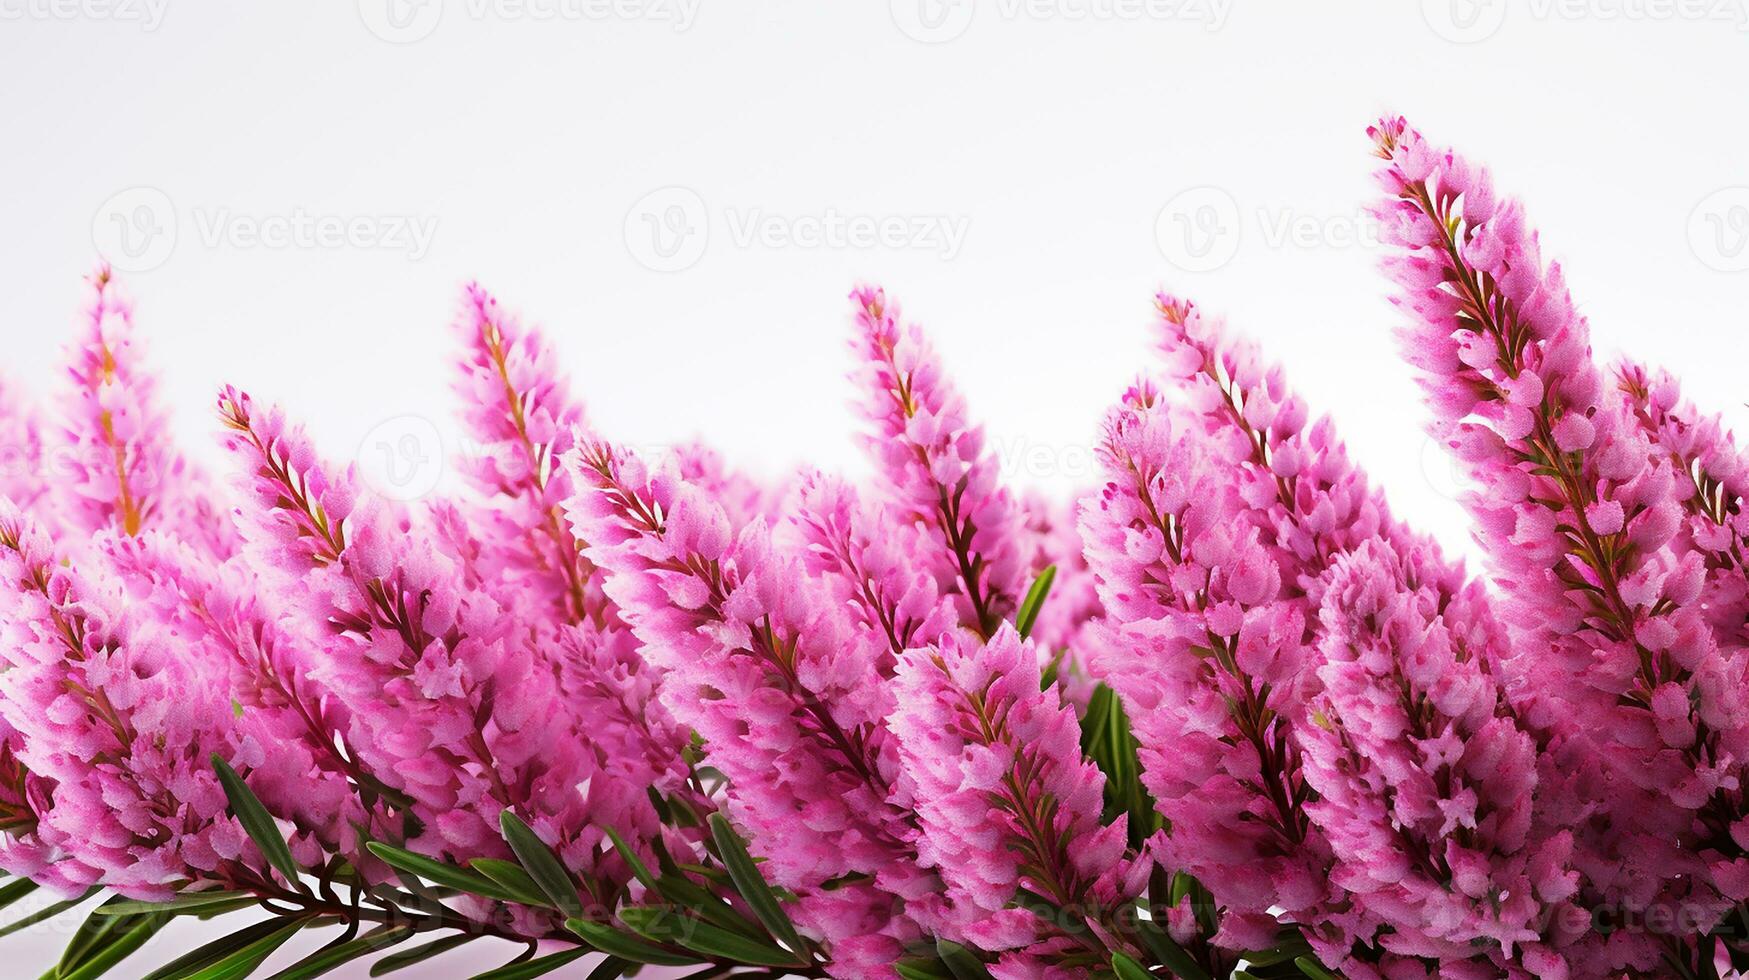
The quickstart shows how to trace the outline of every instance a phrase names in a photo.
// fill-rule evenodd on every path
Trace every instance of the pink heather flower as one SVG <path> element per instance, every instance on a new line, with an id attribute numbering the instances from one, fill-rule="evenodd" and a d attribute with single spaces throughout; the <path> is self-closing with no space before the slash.
<path id="1" fill-rule="evenodd" d="M 573 447 L 573 432 L 585 418 L 540 331 L 525 328 L 481 287 L 471 284 L 466 289 L 456 327 L 466 349 L 456 386 L 467 428 L 478 449 L 464 461 L 463 472 L 486 503 L 473 512 L 483 576 L 505 596 L 537 600 L 547 608 L 530 611 L 557 623 L 604 622 L 611 616 L 592 569 L 564 521 L 561 503 L 571 494 L 567 475 L 557 461 Z"/>
<path id="2" fill-rule="evenodd" d="M 1383 498 L 1352 464 L 1328 416 L 1309 424 L 1306 405 L 1289 390 L 1281 367 L 1264 363 L 1255 345 L 1229 338 L 1221 321 L 1205 317 L 1194 303 L 1163 293 L 1156 298 L 1166 379 L 1185 404 L 1188 415 L 1222 465 L 1229 467 L 1244 511 L 1276 550 L 1289 590 L 1317 599 L 1318 582 L 1335 557 L 1381 535 L 1398 538 L 1404 534 L 1390 517 Z"/>
<path id="3" fill-rule="evenodd" d="M 591 559 L 608 574 L 607 591 L 644 646 L 644 658 L 663 672 L 662 703 L 704 741 L 710 764 L 727 776 L 730 812 L 750 835 L 772 881 L 802 896 L 797 920 L 834 942 L 876 943 L 891 954 L 910 929 L 897 914 L 902 900 L 926 901 L 931 884 L 907 855 L 902 839 L 908 827 L 904 812 L 890 803 L 897 766 L 883 723 L 892 700 L 876 669 L 886 645 L 851 625 L 842 607 L 809 582 L 797 560 L 775 546 L 762 519 L 735 533 L 723 507 L 684 479 L 672 457 L 657 467 L 606 443 L 586 443 L 565 459 L 581 492 L 568 505 L 572 522 Z"/>
<path id="4" fill-rule="evenodd" d="M 59 891 L 76 892 L 78 887 L 54 876 L 53 863 L 57 855 L 53 845 L 44 841 L 39 832 L 41 817 L 52 805 L 52 783 L 31 772 L 16 756 L 22 736 L 0 717 L 0 869 L 11 875 L 47 881 Z"/>
<path id="5" fill-rule="evenodd" d="M 519 813 L 581 874 L 593 900 L 604 904 L 625 869 L 598 861 L 605 825 L 639 830 L 635 816 L 649 809 L 643 785 L 622 785 L 597 775 L 585 725 L 567 711 L 548 661 L 535 653 L 529 638 L 487 593 L 461 591 L 457 564 L 415 531 L 411 519 L 361 495 L 351 471 L 336 475 L 322 466 L 301 432 L 288 426 L 279 412 L 257 413 L 247 396 L 228 389 L 219 401 L 229 449 L 244 471 L 246 541 L 258 565 L 276 573 L 271 586 L 286 609 L 295 611 L 303 641 L 321 644 L 311 676 L 344 703 L 351 721 L 348 742 L 368 770 L 408 798 L 426 830 L 408 846 L 458 860 L 507 855 L 496 817 L 506 807 Z"/>
<path id="6" fill-rule="evenodd" d="M 48 484 L 44 473 L 43 443 L 40 424 L 34 409 L 22 401 L 13 387 L 0 378 L 0 499 L 9 500 L 27 513 L 46 492 Z"/>
<path id="7" fill-rule="evenodd" d="M 1311 721 L 1295 729 L 1304 753 L 1306 778 L 1320 798 L 1306 807 L 1334 851 L 1333 881 L 1355 898 L 1369 926 L 1360 940 L 1387 950 L 1385 972 L 1395 956 L 1437 961 L 1442 975 L 1482 965 L 1503 970 L 1529 952 L 1545 951 L 1579 881 L 1568 865 L 1573 839 L 1566 829 L 1541 836 L 1532 810 L 1537 798 L 1539 746 L 1514 717 L 1491 670 L 1506 639 L 1485 613 L 1488 598 L 1478 584 L 1452 602 L 1425 581 L 1424 568 L 1441 560 L 1425 549 L 1404 557 L 1376 540 L 1337 561 L 1320 610 L 1323 691 L 1312 702 Z M 1352 939 L 1320 951 L 1326 965 L 1342 969 Z M 1558 971 L 1538 970 L 1538 976 L 1566 976 L 1564 963 Z"/>
<path id="8" fill-rule="evenodd" d="M 209 761 L 214 752 L 231 759 L 240 753 L 227 691 L 187 653 L 173 625 L 149 610 L 136 610 L 116 582 L 80 574 L 55 554 L 42 532 L 8 505 L 0 513 L 0 622 L 5 633 L 0 641 L 0 712 L 9 728 L 16 763 L 53 788 L 35 799 L 36 839 L 57 849 L 52 866 L 38 870 L 38 881 L 72 893 L 98 881 L 120 894 L 147 901 L 168 898 L 185 881 L 230 881 L 243 869 L 234 865 L 248 846 L 246 835 L 226 813 L 227 800 Z"/>
<path id="9" fill-rule="evenodd" d="M 64 475 L 66 489 L 58 495 L 59 517 L 69 531 L 87 535 L 109 528 L 131 537 L 150 527 L 182 536 L 208 553 L 222 557 L 234 550 L 235 541 L 220 508 L 203 495 L 206 482 L 171 444 L 169 419 L 157 400 L 155 379 L 145 368 L 139 342 L 133 332 L 131 304 L 121 297 L 107 265 L 89 278 L 93 295 L 81 321 L 79 340 L 71 352 L 71 388 L 66 399 L 66 422 L 51 456 L 58 476 Z"/>
<path id="10" fill-rule="evenodd" d="M 1386 263 L 1411 324 L 1402 333 L 1407 357 L 1417 368 L 1435 416 L 1430 430 L 1449 444 L 1479 488 L 1468 496 L 1519 656 L 1510 661 L 1523 676 L 1531 725 L 1569 732 L 1609 765 L 1615 782 L 1598 800 L 1614 818 L 1580 843 L 1580 860 L 1607 902 L 1652 901 L 1659 888 L 1687 891 L 1697 860 L 1710 863 L 1725 899 L 1749 898 L 1749 878 L 1735 872 L 1743 850 L 1725 830 L 1743 819 L 1740 782 L 1745 753 L 1741 655 L 1721 649 L 1697 602 L 1707 581 L 1707 557 L 1681 529 L 1692 487 L 1665 450 L 1654 446 L 1623 393 L 1608 389 L 1590 354 L 1587 322 L 1576 312 L 1558 265 L 1545 265 L 1518 203 L 1498 197 L 1487 174 L 1451 152 L 1436 151 L 1398 119 L 1373 128 L 1387 200 L 1377 209 L 1385 240 L 1400 252 Z"/>
<path id="11" fill-rule="evenodd" d="M 864 399 L 858 408 L 871 428 L 864 441 L 894 507 L 908 519 L 934 528 L 938 537 L 921 556 L 944 589 L 956 590 L 964 622 L 987 637 L 1016 608 L 1027 586 L 1020 548 L 1021 523 L 1014 500 L 1000 484 L 997 462 L 985 449 L 982 430 L 968 422 L 962 396 L 953 387 L 920 329 L 914 323 L 901 326 L 898 310 L 878 288 L 866 287 L 854 291 L 856 333 L 852 343 L 860 364 L 855 377 Z"/>
<path id="12" fill-rule="evenodd" d="M 325 851 L 337 851 L 358 862 L 370 862 L 358 838 L 358 827 L 386 838 L 396 834 L 396 818 L 381 798 L 386 784 L 365 769 L 346 740 L 351 721 L 343 705 L 315 680 L 322 668 L 311 644 L 286 629 L 265 599 L 272 589 L 233 560 L 221 567 L 173 538 L 151 532 L 136 538 L 108 539 L 103 550 L 107 569 L 125 583 L 134 610 L 157 621 L 180 637 L 186 658 L 227 690 L 241 750 L 236 765 L 270 810 L 293 824 L 293 853 L 315 866 Z M 361 797 L 375 802 L 368 810 L 360 804 Z"/>
<path id="13" fill-rule="evenodd" d="M 886 509 L 862 503 L 853 487 L 835 478 L 813 473 L 800 483 L 788 523 L 807 572 L 831 591 L 837 603 L 850 610 L 861 630 L 873 634 L 884 650 L 877 659 L 877 670 L 883 677 L 891 676 L 903 651 L 929 643 L 958 626 L 951 602 L 940 594 L 935 581 L 923 568 L 919 556 L 925 552 L 927 531 L 907 522 L 896 521 Z"/>
<path id="14" fill-rule="evenodd" d="M 1749 490 L 1749 462 L 1717 416 L 1705 416 L 1683 400 L 1677 382 L 1665 372 L 1650 372 L 1634 364 L 1621 364 L 1616 371 L 1617 387 L 1627 398 L 1635 420 L 1656 447 L 1668 453 L 1676 472 L 1678 496 L 1684 501 L 1686 530 L 1697 550 L 1707 557 L 1707 584 L 1701 603 L 1713 625 L 1720 644 L 1739 647 L 1749 640 Z"/>
<path id="15" fill-rule="evenodd" d="M 1083 502 L 1082 532 L 1113 630 L 1096 672 L 1121 695 L 1140 745 L 1143 780 L 1171 828 L 1162 853 L 1171 866 L 1197 876 L 1227 909 L 1220 942 L 1240 948 L 1267 944 L 1274 933 L 1272 908 L 1294 913 L 1311 908 L 1325 897 L 1322 867 L 1326 848 L 1302 807 L 1308 793 L 1292 731 L 1302 717 L 1311 657 L 1302 602 L 1282 601 L 1282 574 L 1256 527 L 1237 517 L 1222 461 L 1174 425 L 1167 408 L 1140 388 L 1108 418 L 1098 456 L 1108 482 L 1099 497 Z"/>
<path id="16" fill-rule="evenodd" d="M 985 644 L 960 633 L 948 633 L 936 645 L 910 650 L 902 657 L 896 686 L 897 702 L 891 725 L 922 830 L 916 845 L 923 864 L 937 868 L 946 883 L 956 925 L 982 948 L 993 951 L 1027 947 L 1055 933 L 1033 910 L 1014 905 L 1020 889 L 1025 888 L 1069 914 L 1068 936 L 1100 953 L 1112 939 L 1105 923 L 1123 896 L 1120 879 L 1125 848 L 1125 820 L 1101 826 L 1105 779 L 1096 766 L 1082 758 L 1079 726 L 1074 710 L 1041 684 L 1038 654 L 1007 623 Z"/>

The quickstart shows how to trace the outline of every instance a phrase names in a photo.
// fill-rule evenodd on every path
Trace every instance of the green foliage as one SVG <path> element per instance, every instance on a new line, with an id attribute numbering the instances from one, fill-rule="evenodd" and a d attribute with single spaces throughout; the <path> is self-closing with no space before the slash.
<path id="1" fill-rule="evenodd" d="M 1045 567 L 1034 580 L 1016 613 L 1016 630 L 1023 637 L 1029 636 L 1036 623 L 1038 616 L 1054 582 L 1057 572 L 1056 565 Z"/>
<path id="2" fill-rule="evenodd" d="M 1139 743 L 1134 737 L 1122 702 L 1109 686 L 1100 683 L 1094 690 L 1082 720 L 1082 752 L 1099 767 L 1106 777 L 1106 820 L 1108 824 L 1121 815 L 1128 817 L 1127 829 L 1130 846 L 1138 849 L 1162 825 L 1153 799 L 1141 782 L 1141 768 L 1138 756 Z"/>

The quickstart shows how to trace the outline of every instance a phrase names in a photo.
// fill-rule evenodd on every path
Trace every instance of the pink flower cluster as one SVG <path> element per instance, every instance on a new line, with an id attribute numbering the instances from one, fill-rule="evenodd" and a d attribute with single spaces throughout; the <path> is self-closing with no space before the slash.
<path id="1" fill-rule="evenodd" d="M 1749 964 L 1749 457 L 1661 371 L 1598 361 L 1560 270 L 1486 172 L 1390 118 L 1371 129 L 1405 356 L 1425 389 L 1430 431 L 1461 462 L 1487 573 L 1477 579 L 1404 524 L 1276 367 L 1185 298 L 1157 296 L 1158 357 L 1109 412 L 1098 435 L 1099 484 L 1068 503 L 1005 486 L 997 459 L 921 330 L 875 287 L 851 294 L 853 374 L 875 477 L 865 487 L 813 470 L 764 484 L 698 446 L 645 455 L 594 429 L 543 336 L 470 284 L 457 314 L 459 416 L 470 446 L 459 487 L 410 504 L 378 498 L 353 467 L 326 460 L 287 414 L 228 387 L 217 398 L 228 485 L 208 478 L 177 445 L 113 276 L 99 269 L 52 412 L 0 389 L 0 869 L 73 898 L 97 889 L 152 903 L 217 889 L 311 921 L 346 921 L 366 894 L 414 911 L 411 928 L 474 932 L 613 960 L 845 977 L 1523 977 L 1714 976 Z M 410 867 L 452 890 L 408 897 Z M 660 904 L 700 931 L 673 931 L 647 913 Z M 267 817 L 238 803 L 235 772 Z M 749 864 L 720 835 L 744 836 Z M 287 846 L 263 845 L 263 818 Z"/>

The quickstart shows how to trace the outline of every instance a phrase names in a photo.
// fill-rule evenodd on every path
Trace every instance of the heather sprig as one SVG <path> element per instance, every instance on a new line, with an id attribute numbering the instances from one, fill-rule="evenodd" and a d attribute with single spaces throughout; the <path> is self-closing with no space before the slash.
<path id="1" fill-rule="evenodd" d="M 991 635 L 1001 620 L 1017 607 L 1025 586 L 1019 537 L 1021 526 L 1013 496 L 1002 486 L 996 461 L 985 447 L 982 430 L 969 422 L 962 396 L 946 377 L 932 347 L 915 324 L 901 323 L 899 310 L 879 288 L 864 287 L 853 293 L 855 326 L 853 349 L 859 360 L 856 381 L 863 397 L 858 405 L 870 429 L 864 440 L 893 506 L 906 516 L 935 530 L 935 541 L 918 556 L 962 605 L 962 618 L 983 635 Z"/>
<path id="2" fill-rule="evenodd" d="M 1740 784 L 1746 746 L 1741 647 L 1722 646 L 1702 612 L 1708 557 L 1683 530 L 1693 483 L 1635 417 L 1631 397 L 1608 384 L 1591 354 L 1587 322 L 1576 310 L 1558 264 L 1545 264 L 1518 202 L 1497 196 L 1490 175 L 1454 154 L 1437 150 L 1399 120 L 1387 119 L 1373 129 L 1387 201 L 1378 209 L 1386 240 L 1401 251 L 1386 264 L 1411 322 L 1402 333 L 1407 358 L 1418 368 L 1434 417 L 1429 430 L 1449 443 L 1478 487 L 1465 497 L 1504 599 L 1501 618 L 1512 628 L 1535 726 L 1557 729 L 1560 741 L 1580 740 L 1607 771 L 1608 787 L 1591 802 L 1612 816 L 1579 843 L 1600 903 L 1668 901 L 1723 912 L 1728 903 L 1749 898 L 1749 868 L 1737 839 L 1745 814 Z M 1611 957 L 1642 963 L 1669 953 L 1642 936 L 1642 950 L 1613 949 Z"/>
<path id="3" fill-rule="evenodd" d="M 209 980 L 276 968 L 283 944 L 307 929 L 338 933 L 277 975 L 303 978 L 369 959 L 372 975 L 422 966 L 448 976 L 444 952 L 482 940 L 520 947 L 498 976 L 625 977 L 652 965 L 713 977 L 1142 978 L 1712 977 L 1749 969 L 1749 708 L 1742 697 L 1749 644 L 1749 463 L 1720 418 L 1684 400 L 1673 377 L 1626 362 L 1601 369 L 1561 272 L 1486 173 L 1391 117 L 1372 129 L 1405 354 L 1428 396 L 1429 430 L 1461 460 L 1487 572 L 1476 578 L 1412 531 L 1276 367 L 1192 303 L 1164 292 L 1154 299 L 1161 361 L 1128 389 L 1097 431 L 1098 482 L 1071 502 L 1011 489 L 925 336 L 874 286 L 855 290 L 851 348 L 874 477 L 866 486 L 810 467 L 795 478 L 756 479 L 700 443 L 641 454 L 591 427 L 555 346 L 475 285 L 462 294 L 456 395 L 470 444 L 461 492 L 406 503 L 380 499 L 278 411 L 225 387 L 217 415 L 234 491 L 213 487 L 177 444 L 117 281 L 101 267 L 71 350 L 70 385 L 52 412 L 0 388 L 0 865 L 0 911 L 41 887 L 59 900 L 0 924 L 0 936 L 89 908 L 52 977 L 93 977 L 121 963 L 178 916 L 250 920 L 152 975 Z"/>

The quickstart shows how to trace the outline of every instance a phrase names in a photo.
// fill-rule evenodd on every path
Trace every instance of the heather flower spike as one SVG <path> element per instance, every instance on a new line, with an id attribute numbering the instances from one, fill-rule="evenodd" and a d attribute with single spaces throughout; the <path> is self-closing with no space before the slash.
<path id="1" fill-rule="evenodd" d="M 217 417 L 235 492 L 214 491 L 177 446 L 117 283 L 100 267 L 70 353 L 69 386 L 51 407 L 0 386 L 0 872 L 0 910 L 38 887 L 66 901 L 0 922 L 0 935 L 96 904 L 53 973 L 71 978 L 111 970 L 180 914 L 232 931 L 154 977 L 244 976 L 268 963 L 292 977 L 345 968 L 454 970 L 442 953 L 486 938 L 515 944 L 511 974 L 625 977 L 649 964 L 708 977 L 1371 979 L 1724 977 L 1749 965 L 1749 706 L 1749 461 L 1719 416 L 1684 400 L 1674 377 L 1625 360 L 1601 369 L 1561 273 L 1486 172 L 1389 118 L 1371 130 L 1405 356 L 1426 392 L 1430 430 L 1463 464 L 1486 572 L 1477 578 L 1412 531 L 1276 367 L 1187 299 L 1156 296 L 1157 355 L 1098 428 L 1098 483 L 1071 501 L 1011 490 L 924 335 L 874 286 L 855 290 L 853 349 L 872 481 L 804 468 L 796 479 L 758 479 L 696 442 L 646 457 L 591 429 L 553 345 L 471 284 L 456 315 L 457 399 L 470 444 L 461 493 L 405 503 L 378 499 L 277 410 L 224 387 Z"/>
<path id="2" fill-rule="evenodd" d="M 1337 561 L 1320 612 L 1323 691 L 1312 702 L 1309 723 L 1300 728 L 1307 780 L 1320 798 L 1306 808 L 1334 853 L 1333 881 L 1355 897 L 1361 934 L 1326 952 L 1325 961 L 1353 975 L 1400 970 L 1404 958 L 1435 962 L 1447 974 L 1522 963 L 1540 977 L 1565 976 L 1569 968 L 1557 948 L 1572 937 L 1557 934 L 1579 882 L 1569 866 L 1572 833 L 1536 825 L 1538 746 L 1515 718 L 1491 669 L 1506 638 L 1485 611 L 1487 598 L 1479 588 L 1464 589 L 1453 603 L 1444 600 L 1425 548 L 1401 556 L 1384 542 L 1369 542 Z M 1380 964 L 1344 963 L 1355 938 L 1383 948 Z"/>
<path id="3" fill-rule="evenodd" d="M 109 528 L 131 536 L 150 528 L 174 530 L 220 558 L 234 548 L 228 525 L 218 519 L 219 507 L 202 496 L 205 481 L 169 441 L 169 421 L 158 400 L 155 380 L 146 367 L 133 324 L 131 303 L 123 298 L 108 266 L 101 266 L 88 280 L 91 294 L 70 359 L 65 421 L 51 455 L 58 475 L 63 468 L 71 489 L 57 498 L 62 510 L 58 517 L 72 532 L 90 535 Z"/>
<path id="4" fill-rule="evenodd" d="M 948 883 L 949 918 L 965 936 L 989 951 L 1025 950 L 1036 945 L 1073 963 L 1070 950 L 1101 964 L 1126 941 L 1114 916 L 1126 896 L 1121 878 L 1126 837 L 1123 819 L 1102 825 L 1103 778 L 1096 766 L 1082 758 L 1076 713 L 1041 683 L 1038 655 L 1006 624 L 985 644 L 951 632 L 936 645 L 907 651 L 895 685 L 899 704 L 892 719 L 909 793 L 917 800 L 919 854 Z M 1017 896 L 1024 887 L 1060 912 L 1044 919 Z"/>
<path id="5" fill-rule="evenodd" d="M 1435 150 L 1400 120 L 1386 120 L 1373 130 L 1387 201 L 1378 209 L 1388 242 L 1401 250 L 1386 266 L 1403 291 L 1398 301 L 1411 318 L 1403 333 L 1406 355 L 1419 370 L 1434 416 L 1430 429 L 1449 443 L 1479 487 L 1467 497 L 1497 582 L 1507 594 L 1501 610 L 1519 648 L 1546 653 L 1514 657 L 1532 701 L 1532 724 L 1553 728 L 1570 753 L 1602 764 L 1608 781 L 1589 803 L 1611 815 L 1579 844 L 1597 889 L 1590 901 L 1607 904 L 1613 895 L 1684 904 L 1711 918 L 1749 895 L 1749 863 L 1737 838 L 1748 839 L 1740 785 L 1745 750 L 1742 649 L 1723 646 L 1704 620 L 1707 555 L 1683 530 L 1690 480 L 1636 419 L 1630 396 L 1610 386 L 1591 356 L 1586 320 L 1575 311 L 1558 264 L 1545 264 L 1518 202 L 1496 195 L 1490 175 L 1453 154 Z M 1617 940 L 1607 955 L 1637 964 L 1661 955 L 1650 940 Z"/>
<path id="6" fill-rule="evenodd" d="M 1283 600 L 1282 572 L 1254 526 L 1237 517 L 1233 488 L 1220 486 L 1229 473 L 1189 431 L 1177 427 L 1167 405 L 1135 403 L 1113 410 L 1098 449 L 1107 484 L 1099 498 L 1083 503 L 1082 531 L 1113 632 L 1093 670 L 1121 695 L 1139 740 L 1143 780 L 1171 829 L 1163 845 L 1165 860 L 1205 882 L 1230 913 L 1223 921 L 1223 943 L 1241 948 L 1267 944 L 1273 940 L 1272 907 L 1299 913 L 1324 900 L 1321 867 L 1327 848 L 1303 807 L 1309 795 L 1293 730 L 1302 719 L 1311 659 L 1303 604 Z"/>
<path id="7" fill-rule="evenodd" d="M 558 622 L 603 624 L 608 614 L 592 569 L 563 519 L 562 502 L 569 494 L 567 476 L 558 460 L 573 447 L 573 434 L 583 422 L 583 408 L 570 397 L 568 381 L 558 372 L 555 356 L 537 331 L 526 329 L 480 286 L 467 286 L 456 325 L 465 350 L 456 387 L 468 429 L 482 451 L 467 456 L 465 471 L 475 489 L 492 503 L 479 517 L 485 526 L 477 529 L 488 580 L 503 580 L 507 596 L 548 594 Z"/>
<path id="8" fill-rule="evenodd" d="M 898 310 L 878 288 L 864 287 L 854 293 L 856 331 L 852 346 L 859 360 L 857 379 L 863 395 L 860 410 L 872 430 L 864 439 L 893 505 L 910 519 L 935 529 L 937 538 L 921 555 L 944 588 L 955 589 L 968 624 L 986 637 L 1017 606 L 1025 585 L 1019 545 L 1020 526 L 1014 501 L 999 481 L 998 466 L 984 446 L 982 431 L 968 422 L 962 397 L 948 380 L 930 345 L 916 324 L 901 324 Z"/>

